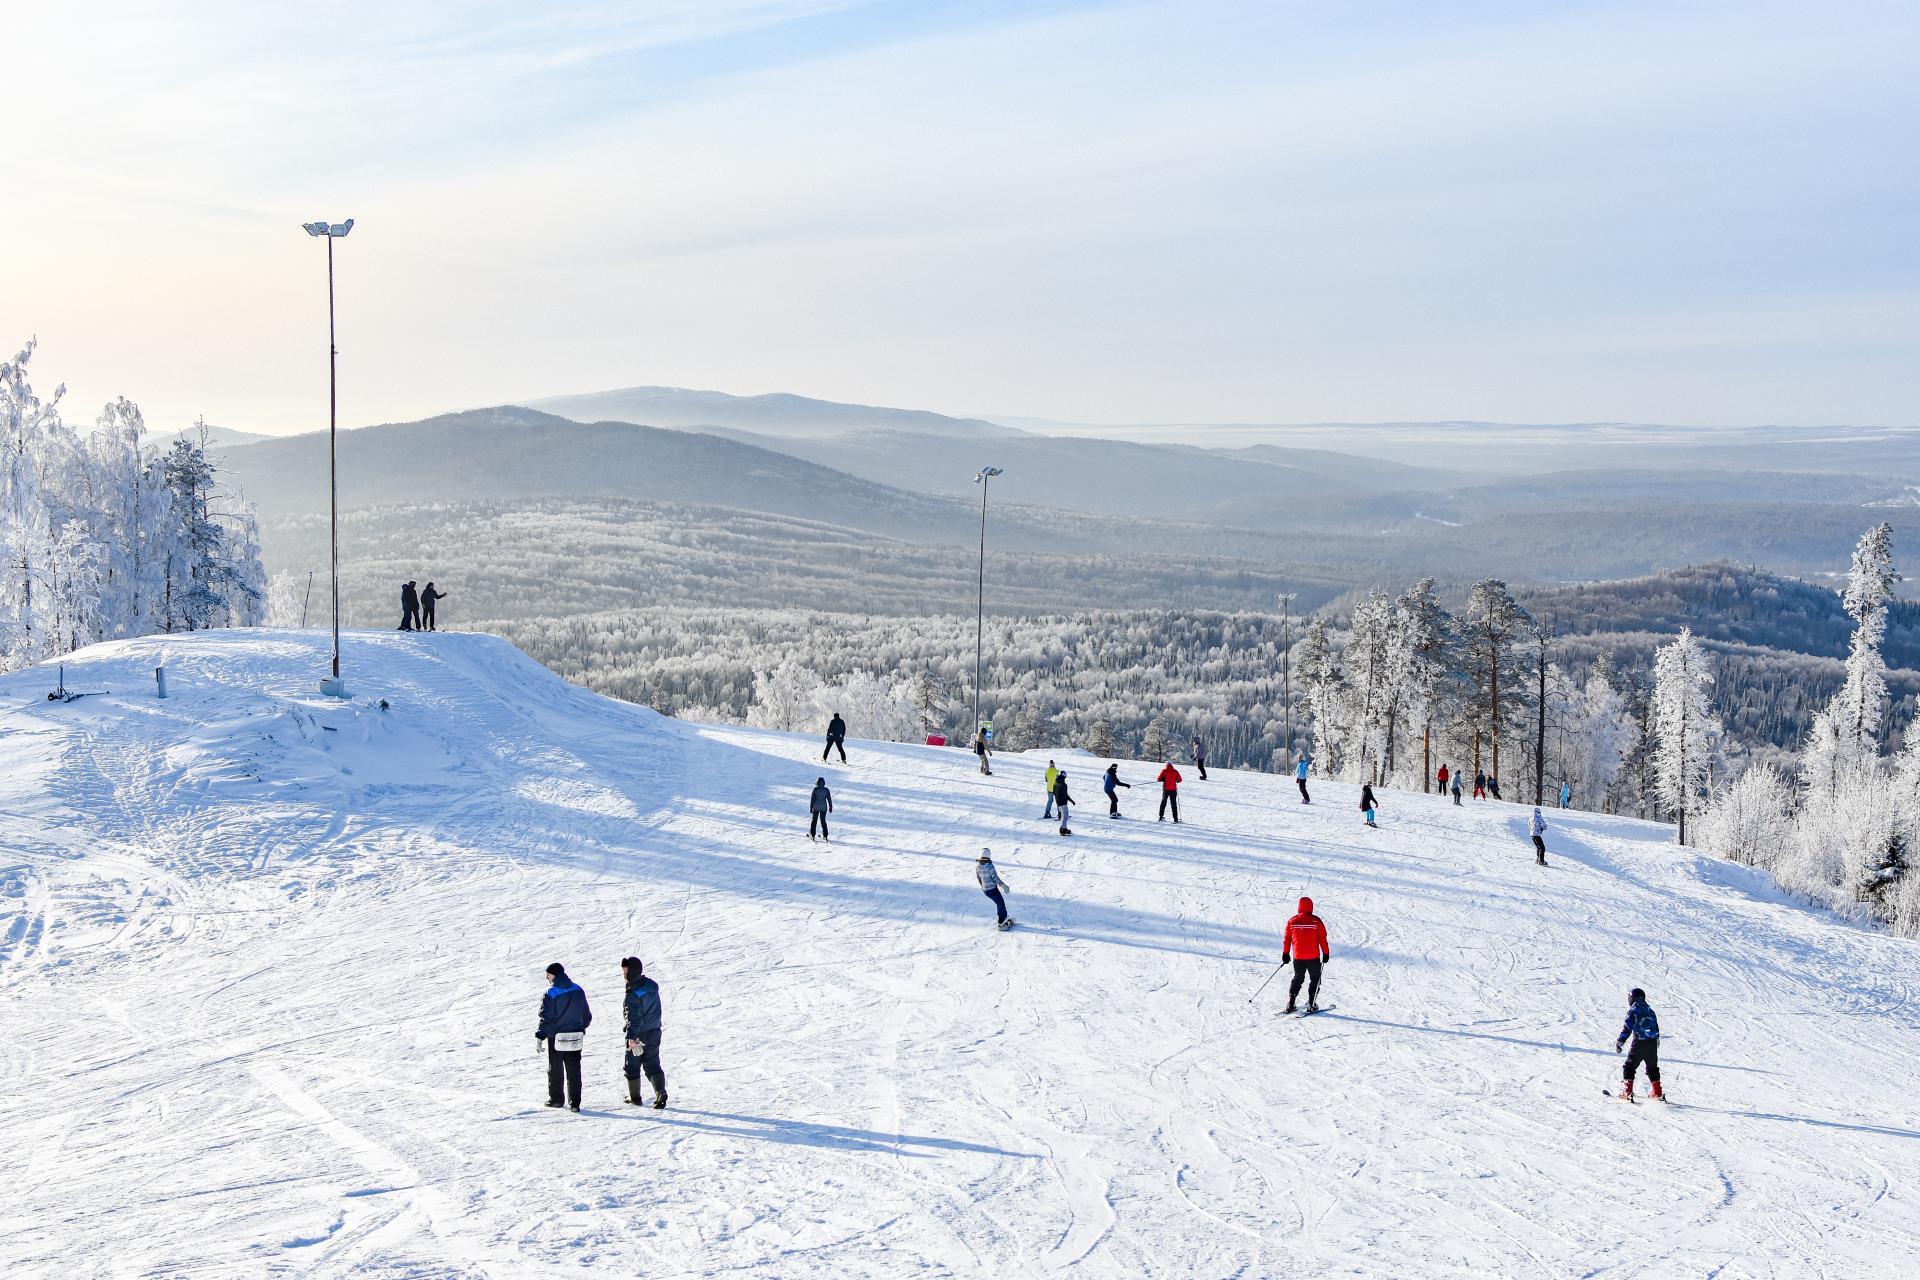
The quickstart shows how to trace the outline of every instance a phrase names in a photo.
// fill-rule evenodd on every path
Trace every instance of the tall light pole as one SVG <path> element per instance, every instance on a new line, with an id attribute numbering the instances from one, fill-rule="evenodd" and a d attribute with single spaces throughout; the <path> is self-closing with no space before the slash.
<path id="1" fill-rule="evenodd" d="M 987 509 L 988 484 L 991 478 L 1003 474 L 1003 469 L 989 466 L 981 468 L 973 479 L 982 488 L 982 504 L 977 605 L 976 654 L 976 674 L 973 709 L 977 736 L 981 730 L 981 690 L 984 623 L 984 549 Z"/>
<path id="2" fill-rule="evenodd" d="M 322 682 L 322 693 L 334 696 L 345 696 L 345 688 L 340 672 L 337 494 L 337 349 L 335 342 L 333 256 L 333 241 L 347 236 L 355 221 L 350 218 L 338 225 L 322 221 L 301 224 L 310 236 L 326 238 L 327 248 L 330 402 L 329 443 L 330 571 L 332 601 L 332 639 L 331 678 Z"/>
<path id="3" fill-rule="evenodd" d="M 1283 608 L 1283 727 L 1285 766 L 1290 773 L 1293 766 L 1293 745 L 1291 733 L 1290 656 L 1290 604 L 1297 593 L 1280 593 L 1279 600 Z"/>

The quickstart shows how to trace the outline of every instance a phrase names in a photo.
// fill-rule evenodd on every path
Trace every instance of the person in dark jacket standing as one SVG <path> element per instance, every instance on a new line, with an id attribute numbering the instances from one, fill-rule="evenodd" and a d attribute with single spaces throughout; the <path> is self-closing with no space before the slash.
<path id="1" fill-rule="evenodd" d="M 1158 820 L 1165 821 L 1169 807 L 1171 807 L 1174 823 L 1179 824 L 1178 789 L 1182 776 L 1170 760 L 1156 778 L 1161 783 L 1162 789 Z"/>
<path id="2" fill-rule="evenodd" d="M 1068 790 L 1066 773 L 1062 770 L 1056 776 L 1052 793 L 1053 806 L 1058 810 L 1060 836 L 1072 835 L 1069 825 L 1069 808 L 1075 803 Z"/>
<path id="3" fill-rule="evenodd" d="M 1191 740 L 1191 752 L 1200 780 L 1207 780 L 1205 744 L 1197 733 Z"/>
<path id="4" fill-rule="evenodd" d="M 846 724 L 837 711 L 831 717 L 826 733 L 826 746 L 823 750 L 822 761 L 826 761 L 830 753 L 837 749 L 842 763 L 846 763 L 846 754 L 844 748 L 844 742 L 846 734 Z"/>
<path id="5" fill-rule="evenodd" d="M 549 1077 L 549 1108 L 568 1106 L 577 1113 L 580 1109 L 582 1090 L 582 1058 L 584 1035 L 591 1022 L 591 1014 L 584 991 L 568 977 L 561 962 L 547 966 L 546 972 L 550 985 L 542 1000 L 535 1043 L 547 1052 Z"/>
<path id="6" fill-rule="evenodd" d="M 973 749 L 978 757 L 980 773 L 985 776 L 992 776 L 989 760 L 992 752 L 984 731 L 977 733 Z"/>
<path id="7" fill-rule="evenodd" d="M 1118 807 L 1117 788 L 1125 788 L 1130 789 L 1130 785 L 1119 780 L 1117 774 L 1117 763 L 1111 763 L 1103 778 L 1103 789 L 1110 802 L 1110 818 L 1119 818 L 1121 815 Z"/>
<path id="8" fill-rule="evenodd" d="M 1304 980 L 1308 984 L 1308 1013 L 1317 1012 L 1317 993 L 1321 983 L 1322 965 L 1331 958 L 1325 925 L 1313 911 L 1313 900 L 1303 895 L 1298 902 L 1298 913 L 1288 921 L 1284 934 L 1282 964 L 1292 962 L 1294 970 L 1286 1013 L 1296 1012 L 1297 999 Z"/>
<path id="9" fill-rule="evenodd" d="M 1363 783 L 1359 806 L 1364 815 L 1366 824 L 1370 827 L 1377 827 L 1376 816 L 1376 803 L 1373 791 L 1370 783 Z"/>
<path id="10" fill-rule="evenodd" d="M 1644 990 L 1636 987 L 1630 991 L 1628 1012 L 1616 1044 L 1616 1053 L 1632 1038 L 1632 1046 L 1623 1064 L 1622 1098 L 1632 1100 L 1636 1067 L 1644 1062 L 1654 1099 L 1664 1101 L 1658 1062 L 1658 1047 L 1660 1032 L 1657 1018 L 1646 1002 Z"/>
<path id="11" fill-rule="evenodd" d="M 419 601 L 414 580 L 404 582 L 401 589 L 402 621 L 397 630 L 406 631 L 416 630 L 415 623 L 419 609 Z"/>
<path id="12" fill-rule="evenodd" d="M 437 630 L 435 611 L 437 601 L 446 598 L 448 593 L 442 593 L 437 591 L 433 582 L 429 581 L 419 596 L 418 621 L 420 630 Z"/>
<path id="13" fill-rule="evenodd" d="M 830 841 L 830 834 L 828 824 L 828 816 L 833 810 L 833 802 L 830 790 L 822 777 L 816 779 L 816 783 L 812 790 L 809 803 L 810 817 L 809 839 L 813 841 L 816 837 Z"/>
<path id="14" fill-rule="evenodd" d="M 626 984 L 623 1012 L 626 1053 L 623 1065 L 630 1105 L 643 1105 L 638 1084 L 643 1072 L 654 1092 L 653 1108 L 662 1110 L 667 1104 L 666 1084 L 659 1054 L 662 1035 L 661 1000 L 657 982 L 644 974 L 642 960 L 629 956 L 621 962 Z"/>
<path id="15" fill-rule="evenodd" d="M 1486 799 L 1486 788 L 1487 776 L 1484 771 L 1477 770 L 1474 776 L 1472 792 L 1472 798 L 1479 799 Z"/>
<path id="16" fill-rule="evenodd" d="M 995 906 L 997 914 L 997 927 L 1004 931 L 1015 923 L 1008 913 L 1003 893 L 1005 886 L 992 861 L 989 848 L 983 848 L 976 865 L 976 878 L 984 893 Z"/>

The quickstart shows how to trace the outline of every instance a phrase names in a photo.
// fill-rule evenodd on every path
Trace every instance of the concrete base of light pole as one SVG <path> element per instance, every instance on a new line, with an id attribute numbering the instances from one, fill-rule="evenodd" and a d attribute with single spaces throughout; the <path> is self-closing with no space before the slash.
<path id="1" fill-rule="evenodd" d="M 348 691 L 343 677 L 326 677 L 320 681 L 320 693 L 325 696 L 344 698 L 348 696 Z"/>

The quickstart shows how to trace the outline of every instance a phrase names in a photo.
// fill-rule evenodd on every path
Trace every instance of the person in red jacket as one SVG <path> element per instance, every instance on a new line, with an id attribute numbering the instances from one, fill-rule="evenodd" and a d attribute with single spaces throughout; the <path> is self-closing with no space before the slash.
<path id="1" fill-rule="evenodd" d="M 1447 765 L 1443 762 L 1440 766 L 1437 773 L 1438 789 L 1444 796 L 1448 790 L 1449 772 Z"/>
<path id="2" fill-rule="evenodd" d="M 1322 965 L 1330 956 L 1325 925 L 1313 911 L 1313 900 L 1303 895 L 1298 901 L 1298 913 L 1290 919 L 1285 929 L 1282 963 L 1293 962 L 1294 970 L 1286 1012 L 1295 1013 L 1298 995 L 1304 980 L 1308 983 L 1308 1012 L 1317 1011 L 1317 994 L 1321 981 Z"/>
<path id="3" fill-rule="evenodd" d="M 1169 805 L 1172 809 L 1174 823 L 1179 824 L 1177 792 L 1182 776 L 1169 760 L 1158 776 L 1163 788 L 1158 820 L 1165 821 Z"/>

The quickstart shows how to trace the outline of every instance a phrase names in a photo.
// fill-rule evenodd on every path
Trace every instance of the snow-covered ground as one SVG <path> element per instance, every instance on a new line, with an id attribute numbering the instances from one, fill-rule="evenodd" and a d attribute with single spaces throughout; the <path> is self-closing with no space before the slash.
<path id="1" fill-rule="evenodd" d="M 500 642 L 472 635 L 349 635 L 350 704 L 313 695 L 325 643 L 311 633 L 233 632 L 102 645 L 67 660 L 68 687 L 112 692 L 49 705 L 50 668 L 0 678 L 0 874 L 8 917 L 0 952 L 0 1271 L 7 1275 L 779 1276 L 1912 1276 L 1920 1263 L 1920 948 L 1785 903 L 1740 869 L 1671 848 L 1666 827 L 1551 813 L 1551 867 L 1534 866 L 1520 807 L 1384 793 L 1381 830 L 1361 826 L 1352 788 L 1319 782 L 1309 809 L 1280 777 L 1220 772 L 1184 787 L 1185 825 L 1154 823 L 1150 766 L 1126 767 L 1125 821 L 1104 817 L 1093 760 L 1063 760 L 1084 807 L 1069 840 L 1041 820 L 1043 757 L 1002 758 L 988 780 L 964 751 L 854 742 L 849 766 L 819 766 L 816 739 L 679 723 L 571 688 Z M 548 1111 L 532 1033 L 547 962 L 564 960 L 593 1000 L 585 1115 Z M 640 954 L 664 985 L 669 1111 L 629 1108 L 619 1086 L 619 957 Z M 1250 1005 L 1300 893 L 1316 897 L 1335 950 L 1318 1019 L 1283 1018 L 1283 983 Z M 1640 984 L 1661 1015 L 1671 1108 L 1610 1102 L 1625 990 Z M 1023 928 L 999 934 L 971 873 L 980 845 L 992 845 Z M 824 772 L 838 801 L 831 847 L 804 838 L 806 792 Z M 151 669 L 165 654 L 171 697 L 153 697 Z"/>

